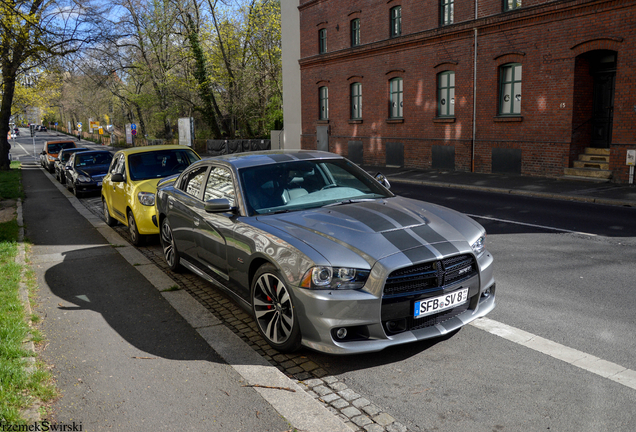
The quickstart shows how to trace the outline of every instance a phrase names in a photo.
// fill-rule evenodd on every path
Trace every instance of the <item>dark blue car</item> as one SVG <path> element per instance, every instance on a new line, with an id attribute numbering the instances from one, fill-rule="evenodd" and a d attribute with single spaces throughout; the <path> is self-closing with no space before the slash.
<path id="1" fill-rule="evenodd" d="M 107 174 L 113 156 L 109 151 L 103 150 L 78 152 L 72 154 L 65 168 L 67 188 L 73 192 L 75 196 L 90 192 L 96 192 L 101 190 L 103 177 Z"/>

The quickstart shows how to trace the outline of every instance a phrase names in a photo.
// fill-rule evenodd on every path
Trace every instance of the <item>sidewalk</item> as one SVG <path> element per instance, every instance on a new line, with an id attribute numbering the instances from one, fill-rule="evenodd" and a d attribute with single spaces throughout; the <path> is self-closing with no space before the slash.
<path id="1" fill-rule="evenodd" d="M 416 169 L 362 166 L 368 172 L 373 175 L 378 172 L 383 173 L 393 184 L 398 182 L 440 187 L 446 187 L 547 198 L 585 202 L 609 205 L 636 207 L 636 185 L 605 183 L 567 179 L 525 176 L 506 174 L 490 174 L 450 171 L 443 171 Z"/>

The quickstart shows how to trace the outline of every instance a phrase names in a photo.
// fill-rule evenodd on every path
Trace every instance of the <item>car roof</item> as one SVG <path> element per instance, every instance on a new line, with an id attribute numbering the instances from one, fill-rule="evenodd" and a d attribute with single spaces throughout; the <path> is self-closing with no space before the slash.
<path id="1" fill-rule="evenodd" d="M 88 150 L 90 151 L 85 151 L 81 152 L 82 154 L 93 155 L 91 154 L 102 153 L 111 153 L 107 150 Z"/>
<path id="2" fill-rule="evenodd" d="M 49 144 L 66 143 L 75 143 L 75 141 L 73 140 L 55 140 L 51 141 L 46 141 L 45 144 Z"/>
<path id="3" fill-rule="evenodd" d="M 328 152 L 313 150 L 269 150 L 265 151 L 237 153 L 226 155 L 217 156 L 205 159 L 207 161 L 221 161 L 231 165 L 238 169 L 255 166 L 269 165 L 283 162 L 309 160 L 332 159 L 344 159 L 341 155 Z"/>
<path id="4" fill-rule="evenodd" d="M 132 154 L 149 152 L 174 149 L 177 150 L 182 149 L 186 149 L 194 151 L 191 147 L 183 145 L 153 145 L 151 146 L 147 146 L 127 148 L 127 149 L 120 150 L 116 153 L 122 153 L 128 155 Z"/>

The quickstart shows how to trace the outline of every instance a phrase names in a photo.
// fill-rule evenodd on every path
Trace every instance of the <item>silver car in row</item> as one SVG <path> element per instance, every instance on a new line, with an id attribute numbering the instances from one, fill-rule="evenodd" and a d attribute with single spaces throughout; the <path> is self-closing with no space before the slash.
<path id="1" fill-rule="evenodd" d="M 445 335 L 490 312 L 495 307 L 495 286 L 492 255 L 485 248 L 486 232 L 482 226 L 465 215 L 441 206 L 397 196 L 389 191 L 386 178 L 375 179 L 353 163 L 338 155 L 314 151 L 271 151 L 228 155 L 206 159 L 193 164 L 180 175 L 159 184 L 156 205 L 161 244 L 168 264 L 175 271 L 183 266 L 220 287 L 253 314 L 260 332 L 271 346 L 282 352 L 295 350 L 302 345 L 323 352 L 342 354 L 378 351 L 387 347 Z"/>

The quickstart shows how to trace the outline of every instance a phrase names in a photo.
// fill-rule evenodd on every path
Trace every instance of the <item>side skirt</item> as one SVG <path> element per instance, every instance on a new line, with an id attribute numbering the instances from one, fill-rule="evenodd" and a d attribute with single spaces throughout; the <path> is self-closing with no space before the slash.
<path id="1" fill-rule="evenodd" d="M 198 276 L 206 280 L 222 290 L 224 292 L 234 299 L 237 303 L 251 315 L 253 315 L 251 304 L 241 297 L 239 296 L 232 290 L 217 280 L 213 278 L 206 273 L 202 271 L 197 267 L 193 264 L 182 258 L 181 257 L 180 263 L 186 268 L 194 273 Z"/>

